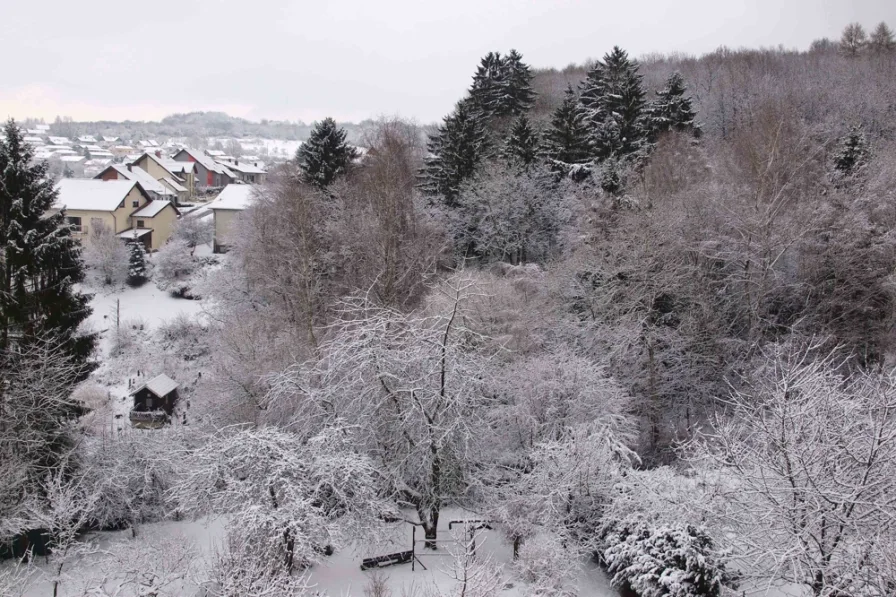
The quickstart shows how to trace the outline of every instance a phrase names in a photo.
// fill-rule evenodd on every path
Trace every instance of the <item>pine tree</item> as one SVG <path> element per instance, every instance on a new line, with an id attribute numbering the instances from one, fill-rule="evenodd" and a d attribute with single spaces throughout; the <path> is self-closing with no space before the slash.
<path id="1" fill-rule="evenodd" d="M 690 131 L 699 136 L 700 130 L 695 121 L 696 112 L 693 108 L 691 98 L 684 96 L 687 90 L 682 77 L 679 73 L 673 73 L 668 80 L 665 88 L 656 92 L 657 98 L 650 106 L 647 111 L 651 130 L 651 137 L 655 139 L 659 134 L 672 130 L 681 132 Z"/>
<path id="2" fill-rule="evenodd" d="M 629 59 L 628 54 L 617 46 L 590 70 L 582 87 L 583 106 L 586 110 L 596 157 L 600 161 L 613 155 L 622 156 L 634 153 L 645 147 L 649 130 L 645 109 L 646 101 L 637 62 Z"/>
<path id="3" fill-rule="evenodd" d="M 147 269 L 144 246 L 138 241 L 134 240 L 127 243 L 130 253 L 127 283 L 131 286 L 136 287 L 145 283 L 147 279 Z"/>
<path id="4" fill-rule="evenodd" d="M 95 335 L 78 335 L 77 328 L 90 315 L 89 296 L 76 292 L 73 286 L 84 278 L 79 243 L 72 238 L 70 228 L 65 225 L 64 213 L 48 214 L 57 197 L 52 181 L 48 179 L 46 162 L 34 160 L 33 150 L 24 140 L 22 130 L 10 119 L 5 128 L 5 141 L 0 142 L 0 248 L 0 352 L 7 353 L 14 344 L 53 337 L 78 365 L 85 363 L 95 344 Z"/>
<path id="5" fill-rule="evenodd" d="M 840 140 L 840 147 L 834 158 L 834 164 L 835 174 L 840 178 L 851 177 L 859 173 L 870 161 L 871 155 L 870 145 L 860 125 L 850 128 L 849 133 Z"/>
<path id="6" fill-rule="evenodd" d="M 506 74 L 505 60 L 499 52 L 490 52 L 482 58 L 473 77 L 473 81 L 470 91 L 470 97 L 474 109 L 485 119 L 490 119 L 499 114 L 506 84 L 505 78 Z"/>
<path id="7" fill-rule="evenodd" d="M 436 133 L 430 137 L 428 144 L 429 155 L 426 159 L 420 174 L 420 187 L 423 192 L 432 196 L 441 196 L 448 207 L 456 207 L 456 200 L 461 184 L 475 175 L 481 163 L 487 155 L 488 143 L 481 118 L 470 99 L 465 99 L 458 103 L 454 112 L 446 117 Z"/>
<path id="8" fill-rule="evenodd" d="M 896 41 L 894 37 L 893 31 L 889 28 L 885 22 L 880 22 L 870 36 L 870 47 L 876 52 L 881 53 L 892 52 L 896 47 Z"/>
<path id="9" fill-rule="evenodd" d="M 522 166 L 526 168 L 533 164 L 539 156 L 539 149 L 540 141 L 538 133 L 532 127 L 529 120 L 525 114 L 520 114 L 514 121 L 502 152 L 502 156 L 508 163 Z"/>
<path id="10" fill-rule="evenodd" d="M 531 86 L 531 82 L 533 77 L 530 67 L 522 61 L 522 55 L 513 48 L 504 60 L 503 95 L 499 101 L 498 116 L 517 116 L 527 112 L 533 106 L 536 95 Z"/>
<path id="11" fill-rule="evenodd" d="M 356 149 L 346 142 L 346 131 L 340 128 L 332 118 L 327 118 L 315 124 L 310 136 L 299 148 L 296 155 L 296 160 L 302 172 L 303 178 L 307 183 L 320 188 L 326 188 L 340 175 L 346 172 L 355 158 L 359 155 Z"/>
<path id="12" fill-rule="evenodd" d="M 569 86 L 565 94 L 563 102 L 552 115 L 551 126 L 545 133 L 544 151 L 549 160 L 554 171 L 569 174 L 578 166 L 586 165 L 592 160 L 593 148 L 590 139 L 585 110 L 580 103 L 573 88 Z"/>

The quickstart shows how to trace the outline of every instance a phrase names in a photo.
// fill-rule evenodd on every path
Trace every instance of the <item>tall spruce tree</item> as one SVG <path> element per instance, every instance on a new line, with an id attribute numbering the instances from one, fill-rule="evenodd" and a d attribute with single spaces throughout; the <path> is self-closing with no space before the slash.
<path id="1" fill-rule="evenodd" d="M 524 63 L 522 55 L 513 48 L 504 59 L 503 94 L 499 101 L 498 116 L 517 116 L 529 111 L 534 104 L 536 95 L 532 88 L 531 83 L 533 77 L 530 67 Z"/>
<path id="2" fill-rule="evenodd" d="M 526 114 L 520 114 L 514 121 L 511 127 L 510 132 L 502 150 L 502 156 L 509 164 L 521 166 L 526 169 L 538 159 L 540 152 L 540 141 L 538 133 L 533 128 Z"/>
<path id="3" fill-rule="evenodd" d="M 872 50 L 878 53 L 886 53 L 896 50 L 896 41 L 893 32 L 885 22 L 881 22 L 870 35 L 869 44 Z"/>
<path id="4" fill-rule="evenodd" d="M 568 174 L 578 167 L 588 164 L 592 159 L 593 151 L 586 112 L 579 101 L 573 88 L 569 86 L 561 104 L 552 115 L 550 128 L 545 132 L 544 152 L 550 163 L 553 171 Z"/>
<path id="5" fill-rule="evenodd" d="M 75 292 L 74 285 L 84 278 L 79 243 L 73 239 L 63 212 L 47 215 L 57 198 L 57 193 L 47 175 L 47 162 L 36 161 L 31 146 L 24 142 L 23 132 L 11 119 L 5 126 L 5 140 L 0 143 L 0 261 L 0 352 L 7 354 L 14 345 L 51 339 L 72 357 L 75 365 L 83 365 L 90 355 L 95 343 L 95 335 L 78 334 L 78 326 L 90 315 L 89 296 Z"/>
<path id="6" fill-rule="evenodd" d="M 473 77 L 473 81 L 470 91 L 471 107 L 478 112 L 480 116 L 486 119 L 490 119 L 499 114 L 506 85 L 506 70 L 504 57 L 498 52 L 490 52 L 482 58 Z"/>
<path id="7" fill-rule="evenodd" d="M 326 188 L 340 175 L 348 170 L 353 160 L 359 156 L 358 151 L 346 142 L 346 131 L 338 126 L 333 118 L 326 118 L 316 123 L 308 139 L 299 148 L 296 155 L 297 164 L 301 170 L 304 181 L 319 188 Z"/>
<path id="8" fill-rule="evenodd" d="M 651 136 L 654 140 L 660 134 L 673 130 L 681 132 L 691 132 L 698 137 L 700 133 L 699 125 L 695 122 L 696 112 L 693 107 L 691 98 L 686 96 L 687 90 L 682 76 L 678 73 L 673 73 L 668 79 L 666 85 L 663 89 L 656 92 L 657 97 L 647 110 Z"/>
<path id="9" fill-rule="evenodd" d="M 614 156 L 621 157 L 637 152 L 645 147 L 649 132 L 645 109 L 646 101 L 638 63 L 630 59 L 625 51 L 617 46 L 589 71 L 581 89 L 582 105 L 586 109 L 596 158 L 602 160 Z"/>
<path id="10" fill-rule="evenodd" d="M 420 187 L 423 192 L 431 196 L 440 196 L 447 206 L 456 207 L 456 200 L 461 184 L 475 175 L 480 165 L 487 156 L 489 146 L 482 120 L 470 98 L 459 101 L 453 113 L 445 117 L 436 134 L 431 135 L 428 144 L 429 154 L 420 173 Z"/>

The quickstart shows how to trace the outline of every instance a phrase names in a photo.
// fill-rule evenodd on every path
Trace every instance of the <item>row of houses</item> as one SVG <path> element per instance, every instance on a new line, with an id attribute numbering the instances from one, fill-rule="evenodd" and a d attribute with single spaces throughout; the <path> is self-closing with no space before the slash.
<path id="1" fill-rule="evenodd" d="M 186 204 L 198 177 L 205 176 L 206 185 L 211 180 L 213 185 L 224 184 L 224 188 L 213 201 L 192 211 L 191 217 L 209 217 L 213 219 L 215 252 L 225 251 L 229 243 L 228 238 L 237 215 L 251 204 L 257 185 L 247 184 L 220 171 L 211 169 L 211 162 L 183 161 L 184 152 L 180 160 L 163 158 L 153 153 L 145 153 L 132 163 L 110 165 L 92 179 L 63 179 L 57 184 L 58 197 L 53 210 L 63 210 L 76 238 L 87 239 L 99 228 L 110 230 L 124 240 L 139 240 L 148 251 L 156 251 L 170 238 L 176 221 L 184 215 L 185 210 L 196 207 Z"/>

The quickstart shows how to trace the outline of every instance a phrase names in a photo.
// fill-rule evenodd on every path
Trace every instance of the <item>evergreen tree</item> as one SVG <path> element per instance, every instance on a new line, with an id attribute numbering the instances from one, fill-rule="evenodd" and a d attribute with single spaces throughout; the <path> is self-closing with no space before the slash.
<path id="1" fill-rule="evenodd" d="M 456 198 L 462 183 L 473 177 L 488 151 L 488 144 L 483 123 L 470 98 L 458 102 L 454 112 L 446 117 L 436 133 L 430 137 L 428 144 L 429 155 L 426 159 L 420 174 L 420 187 L 423 192 L 432 196 L 441 196 L 449 207 L 456 207 Z"/>
<path id="2" fill-rule="evenodd" d="M 532 127 L 529 120 L 525 114 L 520 114 L 514 121 L 511 127 L 510 132 L 503 149 L 502 155 L 508 163 L 520 165 L 526 168 L 534 163 L 539 155 L 539 135 Z"/>
<path id="3" fill-rule="evenodd" d="M 550 128 L 545 132 L 545 140 L 544 151 L 549 160 L 554 171 L 569 174 L 578 166 L 586 165 L 592 160 L 593 148 L 590 139 L 585 110 L 580 103 L 573 88 L 569 86 L 565 94 L 563 102 L 557 109 L 552 116 Z"/>
<path id="4" fill-rule="evenodd" d="M 359 156 L 357 150 L 346 142 L 346 131 L 340 128 L 332 118 L 327 118 L 316 123 L 308 139 L 299 148 L 296 155 L 296 160 L 302 172 L 303 178 L 307 183 L 320 188 L 326 188 L 340 175 L 346 172 L 350 166 L 352 161 Z"/>
<path id="5" fill-rule="evenodd" d="M 133 240 L 128 243 L 130 255 L 127 282 L 131 286 L 136 287 L 145 283 L 147 279 L 147 269 L 144 246 L 139 241 Z"/>
<path id="6" fill-rule="evenodd" d="M 490 119 L 499 114 L 506 85 L 505 77 L 506 75 L 505 60 L 499 52 L 490 52 L 482 58 L 473 77 L 473 81 L 470 91 L 470 97 L 474 109 L 479 112 L 480 116 L 486 119 Z"/>
<path id="7" fill-rule="evenodd" d="M 533 77 L 530 67 L 522 61 L 522 55 L 513 48 L 504 60 L 503 95 L 499 100 L 498 116 L 517 116 L 527 112 L 533 106 L 536 95 L 531 86 L 531 82 Z"/>
<path id="8" fill-rule="evenodd" d="M 870 45 L 873 50 L 880 53 L 891 52 L 896 48 L 896 40 L 894 40 L 894 35 L 892 31 L 885 22 L 880 22 L 870 36 Z"/>
<path id="9" fill-rule="evenodd" d="M 679 73 L 673 73 L 668 80 L 665 88 L 656 92 L 657 98 L 648 109 L 649 120 L 652 139 L 660 134 L 671 130 L 682 132 L 689 131 L 699 136 L 700 130 L 695 121 L 696 112 L 693 108 L 691 98 L 684 96 L 687 90 L 682 77 Z"/>
<path id="10" fill-rule="evenodd" d="M 642 149 L 646 144 L 649 129 L 645 111 L 646 101 L 637 62 L 629 58 L 626 52 L 617 46 L 590 70 L 582 87 L 583 106 L 587 112 L 596 159 L 602 160 L 614 155 L 629 155 Z"/>
<path id="11" fill-rule="evenodd" d="M 840 140 L 840 146 L 834 158 L 835 175 L 839 178 L 851 177 L 859 173 L 870 161 L 871 155 L 870 145 L 860 125 L 850 128 L 849 133 Z"/>
<path id="12" fill-rule="evenodd" d="M 473 78 L 473 83 L 470 90 L 470 96 L 476 109 L 485 120 L 497 118 L 516 116 L 528 111 L 534 103 L 535 94 L 531 87 L 532 74 L 529 66 L 522 61 L 522 55 L 514 49 L 506 57 L 497 52 L 489 52 L 481 61 Z"/>
<path id="13" fill-rule="evenodd" d="M 95 344 L 95 335 L 78 335 L 77 328 L 89 316 L 88 296 L 76 292 L 73 287 L 84 277 L 79 244 L 72 238 L 70 228 L 66 226 L 64 213 L 48 214 L 57 197 L 52 181 L 48 179 L 46 162 L 34 160 L 33 150 L 24 140 L 22 130 L 10 119 L 5 128 L 5 140 L 0 143 L 0 248 L 0 352 L 7 353 L 12 345 L 51 338 L 79 364 L 86 362 Z"/>

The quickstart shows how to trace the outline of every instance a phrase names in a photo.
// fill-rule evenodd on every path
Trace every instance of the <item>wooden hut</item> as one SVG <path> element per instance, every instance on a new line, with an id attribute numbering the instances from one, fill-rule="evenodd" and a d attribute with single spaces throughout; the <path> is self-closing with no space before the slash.
<path id="1" fill-rule="evenodd" d="M 154 426 L 168 421 L 173 413 L 178 397 L 178 384 L 165 374 L 161 374 L 148 381 L 131 392 L 134 402 L 130 415 L 130 419 L 133 424 Z"/>

